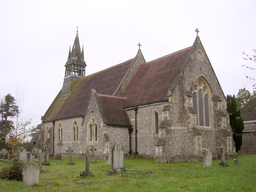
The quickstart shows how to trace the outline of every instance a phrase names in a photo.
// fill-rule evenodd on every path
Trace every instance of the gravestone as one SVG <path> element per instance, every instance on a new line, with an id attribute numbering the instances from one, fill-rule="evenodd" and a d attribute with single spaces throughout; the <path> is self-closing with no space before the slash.
<path id="1" fill-rule="evenodd" d="M 69 163 L 68 161 L 67 165 L 75 165 L 74 161 L 73 163 L 72 160 L 72 152 L 75 150 L 71 150 L 71 147 L 69 147 L 68 150 L 65 151 L 69 153 Z"/>
<path id="2" fill-rule="evenodd" d="M 211 149 L 207 149 L 205 153 L 204 160 L 204 168 L 207 167 L 212 167 L 212 153 Z"/>
<path id="3" fill-rule="evenodd" d="M 63 158 L 63 155 L 59 153 L 59 154 L 54 155 L 54 159 L 57 160 L 61 160 L 62 162 Z"/>
<path id="4" fill-rule="evenodd" d="M 27 157 L 27 153 L 25 148 L 23 147 L 22 146 L 19 150 L 19 158 L 21 162 L 26 163 Z"/>
<path id="5" fill-rule="evenodd" d="M 234 159 L 233 161 L 233 165 L 238 165 L 238 159 Z"/>
<path id="6" fill-rule="evenodd" d="M 111 169 L 109 172 L 107 169 L 107 175 L 111 175 L 116 173 L 118 172 L 122 172 L 120 171 L 125 169 L 124 162 L 124 154 L 121 143 L 118 140 L 113 147 L 111 153 L 112 153 L 111 156 Z"/>
<path id="7" fill-rule="evenodd" d="M 95 150 L 93 144 L 91 147 L 91 153 L 92 151 L 91 155 L 92 153 L 92 157 L 91 160 L 92 158 L 91 163 L 97 163 L 97 162 L 95 158 Z"/>
<path id="8" fill-rule="evenodd" d="M 23 181 L 23 185 L 27 186 L 31 186 L 37 184 L 39 184 L 39 176 L 40 168 L 33 162 L 31 161 L 27 163 L 22 170 Z"/>
<path id="9" fill-rule="evenodd" d="M 45 153 L 44 151 L 45 154 L 44 161 L 42 165 L 46 166 L 50 166 L 50 164 L 48 158 L 49 157 L 48 153 L 47 146 L 45 146 Z"/>
<path id="10" fill-rule="evenodd" d="M 94 175 L 90 172 L 89 167 L 90 169 L 90 151 L 88 147 L 86 150 L 86 158 L 85 171 L 81 172 L 83 173 L 80 172 L 80 176 L 77 177 L 80 178 L 85 178 L 86 176 L 90 176 L 94 177 Z"/>
<path id="11" fill-rule="evenodd" d="M 229 166 L 225 161 L 225 147 L 223 146 L 221 147 L 222 153 L 221 160 L 222 160 L 220 164 L 219 162 L 219 166 L 226 167 L 224 166 Z"/>
<path id="12" fill-rule="evenodd" d="M 112 162 L 112 151 L 110 148 L 110 152 L 107 160 L 104 165 L 105 166 L 111 166 Z"/>
<path id="13" fill-rule="evenodd" d="M 0 152 L 0 159 L 9 159 L 9 154 L 7 150 L 6 149 L 2 149 Z"/>
<path id="14" fill-rule="evenodd" d="M 38 160 L 40 171 L 40 173 L 46 173 L 42 168 L 42 151 L 43 150 L 39 149 Z"/>

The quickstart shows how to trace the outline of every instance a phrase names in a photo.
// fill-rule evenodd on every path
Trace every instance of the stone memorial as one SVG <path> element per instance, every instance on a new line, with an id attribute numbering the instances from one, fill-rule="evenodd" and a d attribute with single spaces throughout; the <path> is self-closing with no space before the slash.
<path id="1" fill-rule="evenodd" d="M 105 166 L 111 166 L 112 162 L 112 151 L 110 148 L 110 152 L 107 160 L 104 165 Z"/>
<path id="2" fill-rule="evenodd" d="M 234 159 L 233 161 L 233 165 L 238 165 L 238 159 Z"/>
<path id="3" fill-rule="evenodd" d="M 0 152 L 0 159 L 9 159 L 9 154 L 7 150 L 6 149 L 2 149 Z"/>
<path id="4" fill-rule="evenodd" d="M 229 166 L 225 161 L 225 147 L 223 146 L 221 147 L 222 153 L 221 160 L 222 160 L 220 164 L 219 162 L 219 166 L 226 167 L 224 166 Z"/>
<path id="5" fill-rule="evenodd" d="M 86 176 L 90 176 L 94 177 L 94 175 L 90 172 L 89 167 L 90 169 L 90 152 L 89 148 L 87 148 L 86 153 L 86 158 L 85 171 L 81 172 L 83 173 L 80 172 L 80 176 L 77 177 L 80 178 L 85 178 Z"/>
<path id="6" fill-rule="evenodd" d="M 110 175 L 120 172 L 125 169 L 124 162 L 124 154 L 121 143 L 118 140 L 113 147 L 111 151 L 111 157 L 109 157 L 111 160 L 111 169 L 109 172 L 107 169 L 107 175 Z"/>
<path id="7" fill-rule="evenodd" d="M 31 161 L 27 163 L 22 170 L 23 181 L 23 185 L 27 186 L 31 186 L 37 184 L 39 184 L 39 176 L 40 168 L 33 162 Z"/>
<path id="8" fill-rule="evenodd" d="M 46 173 L 42 168 L 42 151 L 43 150 L 39 149 L 38 160 L 40 171 L 40 173 Z"/>
<path id="9" fill-rule="evenodd" d="M 204 160 L 204 168 L 208 167 L 212 167 L 212 153 L 211 149 L 207 149 L 205 153 Z"/>
<path id="10" fill-rule="evenodd" d="M 65 151 L 69 153 L 69 163 L 68 161 L 67 165 L 75 165 L 74 161 L 73 163 L 72 160 L 72 152 L 75 150 L 71 150 L 71 147 L 69 147 L 68 150 Z"/>
<path id="11" fill-rule="evenodd" d="M 23 147 L 22 146 L 19 150 L 19 158 L 21 162 L 26 163 L 27 157 L 27 153 L 25 148 Z"/>
<path id="12" fill-rule="evenodd" d="M 91 159 L 91 163 L 97 163 L 97 162 L 95 158 L 95 149 L 93 145 L 91 147 L 91 155 L 92 153 Z"/>
<path id="13" fill-rule="evenodd" d="M 49 159 L 48 161 L 49 154 L 48 153 L 47 146 L 45 146 L 45 150 L 44 154 L 45 158 L 44 156 L 44 161 L 42 165 L 46 166 L 50 166 Z"/>

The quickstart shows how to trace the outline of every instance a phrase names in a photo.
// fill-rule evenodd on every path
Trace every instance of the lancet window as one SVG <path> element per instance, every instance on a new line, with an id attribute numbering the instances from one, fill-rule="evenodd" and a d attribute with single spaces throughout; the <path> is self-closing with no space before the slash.
<path id="1" fill-rule="evenodd" d="M 58 126 L 58 130 L 57 128 L 58 132 L 57 134 L 59 135 L 57 135 L 58 141 L 63 141 L 63 129 L 60 123 Z"/>
<path id="2" fill-rule="evenodd" d="M 195 82 L 193 86 L 193 107 L 196 112 L 197 116 L 197 125 L 200 126 L 209 127 L 210 125 L 210 95 L 211 95 L 209 86 L 203 78 L 198 78 Z"/>
<path id="3" fill-rule="evenodd" d="M 72 131 L 73 135 L 72 133 L 73 141 L 78 141 L 79 132 L 79 128 L 78 127 L 77 122 L 74 122 L 73 126 L 72 127 Z"/>
<path id="4" fill-rule="evenodd" d="M 93 117 L 90 121 L 89 125 L 88 126 L 88 133 L 87 131 L 88 135 L 88 139 L 89 143 L 93 144 L 97 142 L 98 140 L 98 127 L 96 123 L 95 124 Z"/>

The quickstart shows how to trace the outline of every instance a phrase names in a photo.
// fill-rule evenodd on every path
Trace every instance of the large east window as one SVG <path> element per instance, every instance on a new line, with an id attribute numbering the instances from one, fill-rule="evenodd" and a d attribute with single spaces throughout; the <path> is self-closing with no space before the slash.
<path id="1" fill-rule="evenodd" d="M 210 90 L 208 85 L 204 79 L 202 78 L 198 78 L 195 82 L 193 86 L 193 107 L 196 112 L 197 116 L 197 125 L 200 126 L 206 126 L 206 127 L 210 126 Z"/>

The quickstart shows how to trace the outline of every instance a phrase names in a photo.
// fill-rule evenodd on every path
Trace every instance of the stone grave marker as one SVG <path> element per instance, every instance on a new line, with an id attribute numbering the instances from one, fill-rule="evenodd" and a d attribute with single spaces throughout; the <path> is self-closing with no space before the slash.
<path id="1" fill-rule="evenodd" d="M 91 155 L 92 153 L 91 163 L 97 163 L 97 162 L 95 158 L 95 150 L 93 144 L 91 147 L 91 153 L 92 151 Z"/>
<path id="2" fill-rule="evenodd" d="M 205 153 L 204 160 L 204 168 L 207 167 L 212 167 L 212 153 L 211 149 L 207 149 Z"/>
<path id="3" fill-rule="evenodd" d="M 234 159 L 233 161 L 233 165 L 238 165 L 238 159 Z"/>
<path id="4" fill-rule="evenodd" d="M 112 162 L 112 151 L 110 148 L 110 152 L 107 160 L 104 165 L 105 166 L 111 166 Z"/>
<path id="5" fill-rule="evenodd" d="M 26 163 L 27 157 L 27 153 L 25 148 L 23 147 L 22 146 L 19 150 L 19 157 L 20 161 L 23 161 L 21 162 Z"/>
<path id="6" fill-rule="evenodd" d="M 0 159 L 9 159 L 9 154 L 7 150 L 6 149 L 2 149 L 0 152 Z"/>
<path id="7" fill-rule="evenodd" d="M 31 186 L 37 184 L 39 184 L 39 176 L 40 168 L 33 162 L 31 161 L 27 163 L 22 170 L 23 181 L 23 185 L 27 186 Z"/>
<path id="8" fill-rule="evenodd" d="M 55 154 L 54 157 L 55 160 L 61 160 L 62 162 L 63 158 L 63 156 L 60 152 L 59 154 Z"/>
<path id="9" fill-rule="evenodd" d="M 49 159 L 48 161 L 49 154 L 48 153 L 47 146 L 45 146 L 45 154 L 44 161 L 42 165 L 46 166 L 50 166 Z"/>
<path id="10" fill-rule="evenodd" d="M 45 173 L 45 172 L 42 168 L 42 151 L 43 150 L 39 149 L 38 160 L 40 171 L 40 173 Z"/>
<path id="11" fill-rule="evenodd" d="M 224 166 L 229 166 L 225 161 L 225 147 L 223 146 L 221 147 L 222 153 L 221 160 L 222 160 L 220 164 L 219 162 L 219 166 L 226 167 Z"/>
<path id="12" fill-rule="evenodd" d="M 111 156 L 111 169 L 109 172 L 107 169 L 107 175 L 111 175 L 116 173 L 118 172 L 122 172 L 120 171 L 125 169 L 124 162 L 124 154 L 121 143 L 118 140 L 113 147 L 111 153 L 112 153 Z"/>
<path id="13" fill-rule="evenodd" d="M 80 176 L 77 177 L 80 178 L 85 178 L 86 176 L 90 176 L 94 177 L 94 175 L 90 172 L 89 167 L 90 169 L 90 151 L 88 147 L 86 150 L 86 158 L 85 171 L 81 172 L 83 173 L 80 172 Z"/>
<path id="14" fill-rule="evenodd" d="M 74 150 L 71 150 L 71 147 L 69 147 L 68 150 L 65 151 L 69 153 L 69 163 L 68 161 L 67 165 L 75 165 L 74 161 L 73 163 L 72 160 L 72 152 L 74 152 Z"/>

